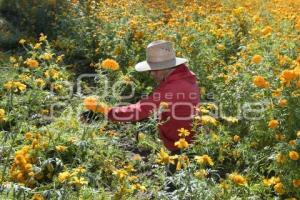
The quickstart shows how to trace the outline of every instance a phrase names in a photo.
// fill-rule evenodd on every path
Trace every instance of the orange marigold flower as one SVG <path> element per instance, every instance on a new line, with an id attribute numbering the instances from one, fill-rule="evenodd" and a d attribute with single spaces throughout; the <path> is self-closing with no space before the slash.
<path id="1" fill-rule="evenodd" d="M 23 63 L 25 64 L 30 68 L 34 69 L 35 68 L 39 67 L 39 62 L 37 60 L 30 58 L 29 58 Z"/>
<path id="2" fill-rule="evenodd" d="M 239 142 L 240 140 L 240 136 L 236 135 L 235 134 L 233 138 L 234 142 Z"/>
<path id="3" fill-rule="evenodd" d="M 245 185 L 247 184 L 247 180 L 241 175 L 235 172 L 229 175 L 229 179 L 233 182 L 239 185 Z"/>
<path id="4" fill-rule="evenodd" d="M 298 187 L 300 187 L 300 179 L 295 179 L 291 182 L 293 182 L 293 186 L 297 188 Z"/>
<path id="5" fill-rule="evenodd" d="M 101 64 L 102 68 L 107 69 L 109 69 L 115 71 L 119 69 L 119 65 L 115 60 L 111 59 L 105 59 Z"/>
<path id="6" fill-rule="evenodd" d="M 278 184 L 274 185 L 274 190 L 279 194 L 283 194 L 284 192 L 283 184 L 280 182 L 281 183 L 276 183 Z"/>
<path id="7" fill-rule="evenodd" d="M 265 78 L 259 75 L 260 76 L 254 76 L 253 81 L 253 82 L 255 85 L 256 86 L 262 88 L 268 88 L 270 86 L 269 82 L 265 80 Z"/>
<path id="8" fill-rule="evenodd" d="M 109 106 L 106 104 L 102 102 L 98 103 L 96 97 L 88 97 L 84 100 L 84 104 L 85 108 L 94 112 L 102 113 L 103 114 L 107 114 L 107 113 L 109 110 Z"/>
<path id="9" fill-rule="evenodd" d="M 44 198 L 41 194 L 37 193 L 35 193 L 32 198 L 32 200 L 44 200 Z"/>
<path id="10" fill-rule="evenodd" d="M 263 56 L 258 55 L 254 55 L 252 58 L 252 63 L 258 64 L 261 63 L 263 58 L 261 57 Z"/>
<path id="11" fill-rule="evenodd" d="M 86 109 L 90 110 L 95 112 L 96 111 L 97 103 L 97 98 L 93 97 L 88 97 L 84 99 L 84 105 Z"/>
<path id="12" fill-rule="evenodd" d="M 288 101 L 286 100 L 288 99 L 281 99 L 279 102 L 279 106 L 282 107 L 288 106 L 287 105 Z"/>
<path id="13" fill-rule="evenodd" d="M 278 120 L 274 120 L 274 119 L 270 121 L 269 122 L 268 127 L 272 129 L 273 129 L 277 128 L 279 124 Z"/>
<path id="14" fill-rule="evenodd" d="M 289 153 L 289 157 L 293 160 L 295 161 L 299 159 L 299 155 L 298 152 L 294 151 L 290 151 Z"/>
<path id="15" fill-rule="evenodd" d="M 109 109 L 108 105 L 102 102 L 98 103 L 96 108 L 96 112 L 104 114 L 107 114 L 109 110 Z"/>
<path id="16" fill-rule="evenodd" d="M 261 33 L 265 36 L 269 36 L 272 32 L 272 27 L 271 26 L 267 26 L 263 29 L 262 29 Z"/>
<path id="17" fill-rule="evenodd" d="M 298 76 L 299 78 L 299 73 L 296 72 L 296 70 L 285 70 L 281 73 L 280 78 L 280 80 L 284 83 L 289 82 L 297 78 Z"/>

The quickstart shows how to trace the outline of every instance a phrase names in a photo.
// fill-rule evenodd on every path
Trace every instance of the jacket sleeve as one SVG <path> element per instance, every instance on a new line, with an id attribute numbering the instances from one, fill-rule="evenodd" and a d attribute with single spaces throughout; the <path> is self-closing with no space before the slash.
<path id="1" fill-rule="evenodd" d="M 158 109 L 160 103 L 162 96 L 161 98 L 162 92 L 158 89 L 156 89 L 152 94 L 142 99 L 136 103 L 125 106 L 113 107 L 109 110 L 107 115 L 108 119 L 112 121 L 125 122 L 133 122 L 142 120 L 149 117 L 154 110 Z"/>

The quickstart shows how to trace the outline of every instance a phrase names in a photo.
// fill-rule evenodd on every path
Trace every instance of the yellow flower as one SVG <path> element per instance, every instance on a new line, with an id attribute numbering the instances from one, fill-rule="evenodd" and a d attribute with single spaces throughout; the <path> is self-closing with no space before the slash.
<path id="1" fill-rule="evenodd" d="M 8 82 L 4 84 L 4 88 L 9 91 L 10 90 L 14 89 L 15 92 L 20 91 L 21 91 L 21 92 L 26 90 L 27 86 L 26 85 L 21 83 L 21 82 L 8 81 Z"/>
<path id="2" fill-rule="evenodd" d="M 233 138 L 234 142 L 239 142 L 240 140 L 240 136 L 236 135 L 235 134 Z"/>
<path id="3" fill-rule="evenodd" d="M 44 198 L 41 194 L 37 193 L 35 193 L 32 198 L 31 200 L 44 200 Z"/>
<path id="4" fill-rule="evenodd" d="M 6 90 L 10 90 L 13 89 L 14 84 L 13 83 L 12 81 L 10 81 L 6 82 L 3 86 Z"/>
<path id="5" fill-rule="evenodd" d="M 56 62 L 61 62 L 63 59 L 64 55 L 63 54 L 61 55 L 56 58 Z"/>
<path id="6" fill-rule="evenodd" d="M 65 146 L 59 145 L 54 148 L 59 152 L 63 152 L 68 148 Z"/>
<path id="7" fill-rule="evenodd" d="M 163 109 L 167 109 L 169 105 L 168 104 L 167 102 L 161 102 L 159 106 L 159 108 L 165 110 Z"/>
<path id="8" fill-rule="evenodd" d="M 58 79 L 61 73 L 58 71 L 54 69 L 48 69 L 44 74 L 48 79 L 50 77 L 54 79 Z"/>
<path id="9" fill-rule="evenodd" d="M 284 55 L 282 56 L 283 55 L 279 55 L 278 58 L 280 66 L 281 66 L 285 65 L 288 59 L 288 57 Z"/>
<path id="10" fill-rule="evenodd" d="M 34 49 L 39 49 L 41 47 L 42 43 L 36 43 L 34 47 Z"/>
<path id="11" fill-rule="evenodd" d="M 45 82 L 42 78 L 39 78 L 35 80 L 36 85 L 41 88 L 45 86 L 46 83 Z"/>
<path id="12" fill-rule="evenodd" d="M 269 121 L 268 127 L 272 129 L 274 129 L 278 127 L 279 123 L 278 121 L 273 119 L 274 120 Z"/>
<path id="13" fill-rule="evenodd" d="M 24 74 L 20 74 L 19 76 L 22 81 L 26 81 L 30 79 L 30 75 Z"/>
<path id="14" fill-rule="evenodd" d="M 131 164 L 127 164 L 129 165 L 124 166 L 124 170 L 126 170 L 128 172 L 133 172 L 137 171 L 135 170 L 133 165 Z"/>
<path id="15" fill-rule="evenodd" d="M 30 68 L 32 69 L 40 67 L 39 66 L 39 62 L 36 60 L 31 58 L 27 58 L 27 60 L 23 63 L 25 64 Z"/>
<path id="16" fill-rule="evenodd" d="M 263 184 L 267 186 L 271 186 L 271 182 L 270 179 L 263 179 Z"/>
<path id="17" fill-rule="evenodd" d="M 142 159 L 143 158 L 139 155 L 141 154 L 134 154 L 132 158 L 134 161 L 141 161 Z"/>
<path id="18" fill-rule="evenodd" d="M 82 173 L 86 172 L 86 169 L 82 166 L 80 166 L 76 168 L 73 170 L 77 173 Z"/>
<path id="19" fill-rule="evenodd" d="M 258 64 L 261 63 L 262 60 L 262 56 L 258 55 L 254 55 L 252 58 L 252 63 Z"/>
<path id="20" fill-rule="evenodd" d="M 275 139 L 281 141 L 285 139 L 285 135 L 283 134 L 276 134 L 275 137 Z"/>
<path id="21" fill-rule="evenodd" d="M 5 114 L 5 110 L 4 109 L 0 109 L 0 122 L 4 120 Z"/>
<path id="22" fill-rule="evenodd" d="M 49 53 L 45 53 L 41 55 L 40 58 L 44 60 L 48 60 L 52 59 L 53 55 L 54 54 Z"/>
<path id="23" fill-rule="evenodd" d="M 290 143 L 288 144 L 294 148 L 295 148 L 296 144 L 296 140 L 291 140 L 287 143 Z"/>
<path id="24" fill-rule="evenodd" d="M 138 139 L 142 141 L 143 140 L 145 139 L 145 134 L 141 132 L 139 133 L 138 134 Z"/>
<path id="25" fill-rule="evenodd" d="M 170 155 L 166 152 L 165 152 L 163 148 L 161 148 L 159 154 L 158 152 L 156 162 L 161 164 L 165 164 L 163 165 L 170 164 L 168 163 L 174 164 L 174 160 L 172 156 L 168 156 Z"/>
<path id="26" fill-rule="evenodd" d="M 53 87 L 55 91 L 59 91 L 64 87 L 60 84 L 56 83 L 52 85 L 54 86 Z"/>
<path id="27" fill-rule="evenodd" d="M 186 137 L 190 135 L 190 134 L 189 130 L 182 128 L 178 129 L 179 134 L 178 132 L 178 135 L 181 137 Z"/>
<path id="28" fill-rule="evenodd" d="M 229 176 L 229 179 L 233 182 L 239 185 L 245 185 L 247 184 L 247 180 L 242 176 L 239 174 L 235 172 L 233 174 L 232 172 Z"/>
<path id="29" fill-rule="evenodd" d="M 263 181 L 264 185 L 269 186 L 274 185 L 280 182 L 281 181 L 279 177 L 276 177 L 274 176 L 269 179 L 264 179 Z"/>
<path id="30" fill-rule="evenodd" d="M 286 107 L 287 106 L 287 102 L 289 102 L 285 99 L 281 99 L 279 102 L 280 107 Z"/>
<path id="31" fill-rule="evenodd" d="M 20 82 L 14 82 L 16 88 L 20 91 L 25 91 L 27 87 L 27 86 L 23 84 Z"/>
<path id="32" fill-rule="evenodd" d="M 26 41 L 25 39 L 21 39 L 20 38 L 19 43 L 23 45 Z"/>
<path id="33" fill-rule="evenodd" d="M 262 35 L 267 36 L 271 35 L 272 31 L 272 27 L 270 26 L 266 26 L 263 30 L 262 28 L 261 34 L 262 32 Z"/>
<path id="34" fill-rule="evenodd" d="M 292 182 L 294 187 L 296 188 L 300 187 L 300 179 L 294 179 Z"/>
<path id="35" fill-rule="evenodd" d="M 199 170 L 194 173 L 195 177 L 197 177 L 199 179 L 205 178 L 208 174 L 206 170 L 205 169 L 201 169 Z"/>
<path id="36" fill-rule="evenodd" d="M 274 185 L 274 190 L 279 194 L 283 194 L 284 192 L 283 184 L 280 182 Z"/>
<path id="37" fill-rule="evenodd" d="M 59 182 L 62 183 L 66 181 L 71 175 L 70 173 L 66 171 L 66 172 L 59 173 L 58 178 Z"/>
<path id="38" fill-rule="evenodd" d="M 225 49 L 225 46 L 221 44 L 218 44 L 216 47 L 217 49 L 222 51 L 223 50 Z"/>
<path id="39" fill-rule="evenodd" d="M 9 59 L 12 64 L 13 64 L 17 62 L 17 59 L 15 57 L 11 56 L 10 55 Z"/>
<path id="40" fill-rule="evenodd" d="M 46 41 L 47 37 L 47 36 L 42 33 L 40 35 L 39 41 L 41 42 Z"/>
<path id="41" fill-rule="evenodd" d="M 296 87 L 299 88 L 300 88 L 300 81 L 299 79 L 296 83 Z"/>
<path id="42" fill-rule="evenodd" d="M 178 160 L 176 166 L 176 170 L 181 170 L 183 168 L 187 167 L 189 163 L 189 160 L 187 156 L 185 155 L 179 155 L 181 156 L 175 155 L 174 158 L 175 156 Z"/>
<path id="43" fill-rule="evenodd" d="M 195 156 L 195 159 L 198 164 L 207 164 L 211 166 L 215 165 L 214 164 L 214 163 L 211 157 L 205 154 L 206 155 L 200 156 Z"/>
<path id="44" fill-rule="evenodd" d="M 128 174 L 126 170 L 122 169 L 118 170 L 114 170 L 113 173 L 115 175 L 120 179 L 124 179 Z"/>
<path id="45" fill-rule="evenodd" d="M 272 97 L 279 97 L 281 94 L 282 90 L 280 89 L 275 89 L 277 90 L 273 90 L 272 93 Z"/>
<path id="46" fill-rule="evenodd" d="M 232 11 L 235 16 L 239 16 L 245 11 L 244 7 L 239 7 L 232 10 Z"/>
<path id="47" fill-rule="evenodd" d="M 282 153 L 278 153 L 280 154 L 277 154 L 276 159 L 277 162 L 282 164 L 286 162 L 286 158 Z"/>
<path id="48" fill-rule="evenodd" d="M 300 137 L 300 131 L 297 132 L 297 137 Z"/>
<path id="49" fill-rule="evenodd" d="M 183 149 L 188 148 L 189 144 L 188 143 L 184 138 L 181 138 L 176 142 L 173 144 L 180 149 Z"/>
<path id="50" fill-rule="evenodd" d="M 31 132 L 27 132 L 27 134 L 26 132 L 24 136 L 26 140 L 28 140 L 32 139 L 32 133 Z"/>
<path id="51" fill-rule="evenodd" d="M 260 88 L 268 88 L 270 86 L 269 82 L 265 80 L 265 78 L 259 75 L 260 76 L 254 76 L 253 81 L 254 85 Z"/>
<path id="52" fill-rule="evenodd" d="M 77 186 L 87 185 L 88 183 L 83 177 L 77 178 L 79 177 L 74 177 L 72 181 L 71 180 L 70 184 L 73 184 Z"/>
<path id="53" fill-rule="evenodd" d="M 101 66 L 105 69 L 109 69 L 115 71 L 119 69 L 119 65 L 115 60 L 111 59 L 107 59 L 103 61 L 102 60 Z"/>
<path id="54" fill-rule="evenodd" d="M 224 118 L 227 122 L 236 123 L 238 122 L 238 118 L 230 116 L 228 117 L 223 117 L 223 120 Z"/>
<path id="55" fill-rule="evenodd" d="M 294 151 L 290 151 L 289 153 L 289 157 L 293 160 L 295 161 L 299 159 L 299 155 L 298 152 Z"/>
<path id="56" fill-rule="evenodd" d="M 202 117 L 201 115 L 201 119 L 200 117 L 202 125 L 209 125 L 207 124 L 217 125 L 217 120 L 215 118 L 208 115 L 203 115 Z"/>
<path id="57" fill-rule="evenodd" d="M 208 109 L 213 110 L 218 110 L 218 108 L 216 104 L 214 103 L 208 103 L 207 106 Z"/>
<path id="58" fill-rule="evenodd" d="M 143 186 L 137 183 L 137 184 L 132 185 L 132 188 L 135 190 L 139 190 L 143 192 L 146 192 L 147 191 L 145 186 Z"/>
<path id="59" fill-rule="evenodd" d="M 129 175 L 128 180 L 134 182 L 132 181 L 137 181 L 138 179 L 138 177 L 136 176 L 130 176 Z"/>

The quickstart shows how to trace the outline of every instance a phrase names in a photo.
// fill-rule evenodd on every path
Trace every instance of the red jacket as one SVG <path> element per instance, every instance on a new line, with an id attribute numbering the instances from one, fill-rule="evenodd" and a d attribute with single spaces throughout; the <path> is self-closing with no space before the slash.
<path id="1" fill-rule="evenodd" d="M 108 118 L 113 121 L 126 122 L 132 122 L 141 120 L 147 118 L 151 115 L 151 111 L 158 109 L 161 102 L 168 102 L 168 108 L 162 112 L 160 122 L 158 126 L 161 138 L 167 148 L 171 151 L 179 150 L 174 144 L 174 143 L 179 140 L 178 129 L 183 128 L 187 129 L 191 131 L 192 123 L 192 117 L 195 112 L 195 107 L 199 102 L 200 98 L 199 89 L 196 82 L 196 78 L 193 72 L 192 72 L 183 64 L 181 64 L 163 81 L 160 84 L 158 88 L 154 89 L 152 94 L 142 99 L 136 103 L 125 106 L 115 107 L 111 108 L 108 113 Z M 195 133 L 191 132 L 192 134 L 185 139 L 190 143 Z"/>

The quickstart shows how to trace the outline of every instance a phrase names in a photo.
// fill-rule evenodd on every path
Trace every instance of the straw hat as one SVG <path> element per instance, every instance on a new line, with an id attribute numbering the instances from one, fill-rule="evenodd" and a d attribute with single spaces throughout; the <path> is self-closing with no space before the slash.
<path id="1" fill-rule="evenodd" d="M 137 64 L 135 66 L 136 71 L 143 72 L 141 71 L 158 70 L 168 69 L 184 63 L 187 62 L 187 59 L 181 58 L 176 57 L 174 49 L 172 47 L 172 43 L 168 41 L 160 40 L 159 40 L 151 42 L 147 47 L 146 52 L 146 61 L 140 62 Z"/>

